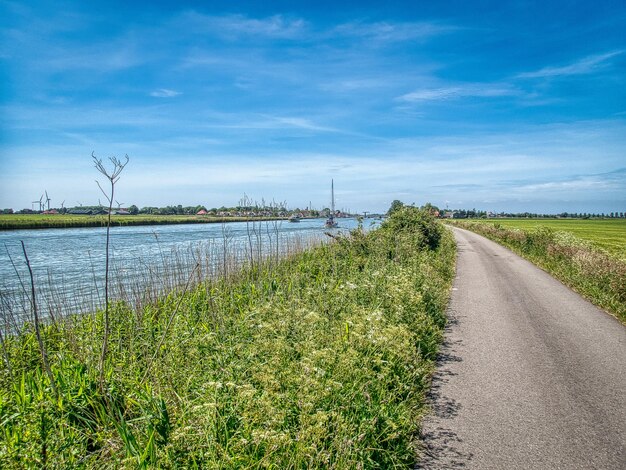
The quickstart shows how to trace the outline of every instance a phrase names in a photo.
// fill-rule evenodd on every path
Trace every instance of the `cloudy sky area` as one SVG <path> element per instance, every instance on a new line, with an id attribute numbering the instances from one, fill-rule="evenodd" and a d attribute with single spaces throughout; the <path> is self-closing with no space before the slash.
<path id="1" fill-rule="evenodd" d="M 117 200 L 126 205 L 235 205 L 245 193 L 251 199 L 285 201 L 290 207 L 328 206 L 331 178 L 335 179 L 337 206 L 355 211 L 385 211 L 394 198 L 410 203 L 500 211 L 569 212 L 626 211 L 626 4 L 620 0 L 591 2 L 342 2 L 211 2 L 128 2 L 0 1 L 0 207 L 27 208 L 47 189 L 53 206 L 96 205 L 100 196 L 91 157 L 92 150 L 99 157 L 130 155 L 130 161 L 119 183 Z"/>

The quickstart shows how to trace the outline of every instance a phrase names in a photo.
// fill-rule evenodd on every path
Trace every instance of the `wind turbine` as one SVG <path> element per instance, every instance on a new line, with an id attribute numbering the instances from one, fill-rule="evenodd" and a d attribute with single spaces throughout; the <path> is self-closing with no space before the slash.
<path id="1" fill-rule="evenodd" d="M 50 202 L 51 200 L 48 195 L 47 190 L 45 190 L 46 201 L 47 205 L 47 209 L 50 210 Z"/>
<path id="2" fill-rule="evenodd" d="M 116 202 L 118 206 L 118 210 L 119 210 L 122 204 L 125 204 L 123 203 L 119 203 L 116 199 L 115 202 Z"/>

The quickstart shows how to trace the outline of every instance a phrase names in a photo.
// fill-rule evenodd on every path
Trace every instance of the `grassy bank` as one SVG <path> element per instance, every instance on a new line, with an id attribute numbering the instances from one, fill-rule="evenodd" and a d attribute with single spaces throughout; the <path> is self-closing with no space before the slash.
<path id="1" fill-rule="evenodd" d="M 530 230 L 540 227 L 546 227 L 556 231 L 564 231 L 572 233 L 576 237 L 587 241 L 595 247 L 605 250 L 611 254 L 626 261 L 626 219 L 521 219 L 495 219 L 481 220 L 481 222 L 493 224 L 496 223 L 503 227 L 515 228 L 525 230 Z"/>
<path id="2" fill-rule="evenodd" d="M 455 253 L 451 236 L 428 217 L 408 207 L 391 218 L 379 229 L 367 234 L 360 232 L 277 263 L 258 264 L 228 277 L 205 283 L 184 293 L 174 293 L 136 312 L 120 301 L 113 309 L 111 352 L 106 367 L 104 391 L 98 384 L 99 339 L 102 335 L 102 315 L 76 317 L 44 328 L 44 338 L 58 395 L 43 370 L 35 336 L 27 327 L 23 334 L 3 339 L 4 366 L 0 380 L 0 468 L 42 466 L 105 468 L 157 466 L 167 468 L 408 468 L 414 463 L 418 420 L 423 410 L 424 396 L 441 336 Z"/>
<path id="3" fill-rule="evenodd" d="M 60 228 L 99 227 L 106 227 L 108 215 L 65 215 L 57 214 L 53 215 L 41 214 L 0 214 L 0 230 L 37 229 Z M 198 224 L 207 223 L 240 222 L 250 220 L 244 217 L 219 217 L 188 215 L 113 215 L 111 222 L 112 226 L 162 225 L 181 224 Z M 271 218 L 256 217 L 252 220 L 257 221 L 275 220 Z"/>
<path id="4" fill-rule="evenodd" d="M 507 222 L 467 221 L 454 221 L 454 225 L 474 231 L 510 248 L 517 253 L 543 268 L 595 304 L 615 315 L 621 322 L 626 323 L 626 258 L 620 256 L 622 252 L 612 241 L 613 231 L 605 232 L 605 221 L 590 221 L 580 220 L 577 231 L 555 230 L 551 227 L 567 228 L 553 223 L 552 227 L 543 225 L 521 227 L 519 221 L 509 221 L 517 226 L 510 226 Z M 575 236 L 572 231 L 579 235 L 584 234 L 585 239 Z M 612 247 L 608 250 L 598 247 L 603 245 Z M 603 241 L 606 233 L 608 241 Z"/>

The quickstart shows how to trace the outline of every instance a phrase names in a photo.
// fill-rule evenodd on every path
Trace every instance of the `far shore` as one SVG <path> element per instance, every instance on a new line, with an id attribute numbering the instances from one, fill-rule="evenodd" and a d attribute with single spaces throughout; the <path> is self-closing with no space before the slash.
<path id="1" fill-rule="evenodd" d="M 108 215 L 71 215 L 17 214 L 0 214 L 0 230 L 5 231 L 10 230 L 33 229 L 50 229 L 103 227 L 107 225 Z M 242 217 L 232 216 L 228 217 L 196 215 L 113 215 L 111 219 L 111 226 L 169 225 L 178 224 L 197 224 L 243 222 L 282 221 L 287 221 L 288 217 Z"/>

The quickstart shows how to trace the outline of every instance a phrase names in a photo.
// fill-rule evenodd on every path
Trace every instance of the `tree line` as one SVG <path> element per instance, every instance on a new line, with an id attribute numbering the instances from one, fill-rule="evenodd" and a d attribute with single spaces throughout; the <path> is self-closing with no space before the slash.
<path id="1" fill-rule="evenodd" d="M 544 213 L 524 212 L 501 212 L 497 213 L 489 211 L 473 209 L 442 209 L 428 202 L 419 208 L 439 217 L 468 218 L 489 218 L 493 217 L 510 218 L 568 218 L 581 219 L 604 218 L 626 218 L 626 212 L 604 212 L 600 213 L 578 212 L 573 213 L 565 212 L 548 214 Z M 391 205 L 387 213 L 389 215 L 405 206 L 405 204 L 398 200 L 394 200 Z"/>
<path id="2" fill-rule="evenodd" d="M 325 209 L 321 211 L 297 208 L 293 209 L 289 209 L 283 204 L 270 205 L 239 205 L 230 207 L 222 206 L 208 209 L 205 205 L 186 206 L 180 205 L 170 205 L 161 207 L 155 206 L 146 206 L 140 208 L 134 204 L 127 207 L 114 207 L 111 209 L 113 213 L 117 212 L 126 213 L 132 215 L 195 215 L 202 211 L 209 215 L 219 216 L 228 215 L 248 215 L 277 216 L 295 213 L 302 213 L 312 217 L 316 217 L 328 211 L 330 209 Z M 83 205 L 71 207 L 54 208 L 53 211 L 60 214 L 101 214 L 108 213 L 109 208 L 101 205 Z M 29 209 L 25 209 L 15 212 L 11 209 L 0 210 L 3 214 L 38 214 L 46 211 L 38 211 Z"/>

